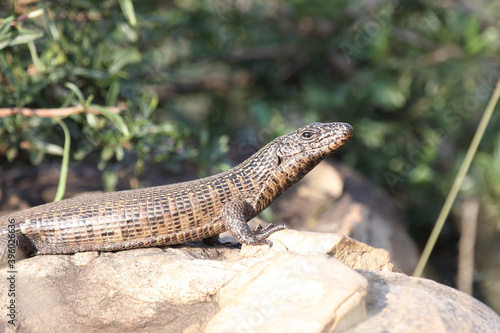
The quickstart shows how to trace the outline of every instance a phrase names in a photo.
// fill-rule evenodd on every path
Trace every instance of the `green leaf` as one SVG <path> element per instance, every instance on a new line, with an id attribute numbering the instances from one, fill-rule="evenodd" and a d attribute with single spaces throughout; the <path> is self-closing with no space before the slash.
<path id="1" fill-rule="evenodd" d="M 119 24 L 117 27 L 119 30 L 130 42 L 135 43 L 138 41 L 139 37 L 138 33 L 128 24 L 126 23 L 121 23 L 123 24 Z"/>
<path id="2" fill-rule="evenodd" d="M 19 31 L 7 33 L 3 35 L 0 35 L 0 50 L 6 47 L 24 44 L 31 42 L 44 36 L 42 32 L 30 29 L 20 29 Z"/>
<path id="3" fill-rule="evenodd" d="M 106 100 L 105 105 L 108 106 L 115 106 L 117 103 L 118 98 L 120 91 L 120 85 L 118 79 L 111 84 L 108 90 L 108 92 L 106 96 Z"/>
<path id="4" fill-rule="evenodd" d="M 383 82 L 375 82 L 372 92 L 372 99 L 374 104 L 388 111 L 392 111 L 401 107 L 406 103 L 406 97 L 398 86 L 392 83 L 381 81 Z"/>
<path id="5" fill-rule="evenodd" d="M 64 150 L 61 146 L 54 144 L 42 141 L 43 140 L 34 139 L 33 142 L 37 149 L 39 149 L 44 152 L 51 155 L 58 156 L 63 156 L 64 152 Z"/>
<path id="6" fill-rule="evenodd" d="M 11 22 L 14 21 L 15 17 L 14 16 L 10 16 L 10 17 L 5 18 L 0 25 L 0 36 L 7 34 L 11 27 Z"/>
<path id="7" fill-rule="evenodd" d="M 33 63 L 38 71 L 40 72 L 44 71 L 45 67 L 38 56 L 38 55 L 35 44 L 34 42 L 29 42 L 28 44 L 28 48 L 29 48 Z"/>
<path id="8" fill-rule="evenodd" d="M 131 134 L 130 133 L 126 124 L 122 117 L 120 115 L 113 113 L 106 108 L 98 105 L 91 105 L 91 107 L 97 109 L 102 115 L 106 117 L 111 121 L 113 122 L 113 123 L 124 136 L 127 137 Z"/>
<path id="9" fill-rule="evenodd" d="M 97 80 L 104 80 L 108 78 L 109 77 L 109 73 L 99 70 L 95 70 L 78 67 L 75 67 L 71 69 L 71 73 L 74 75 L 81 76 L 85 78 Z"/>
<path id="10" fill-rule="evenodd" d="M 18 150 L 17 147 L 13 146 L 14 147 L 11 147 L 7 150 L 6 155 L 7 159 L 9 162 L 13 162 L 14 159 L 17 155 Z"/>
<path id="11" fill-rule="evenodd" d="M 65 108 L 69 106 L 73 101 L 74 96 L 75 98 L 75 93 L 72 91 L 70 91 L 68 95 L 66 97 L 65 101 L 62 103 L 61 108 Z"/>
<path id="12" fill-rule="evenodd" d="M 127 20 L 131 26 L 135 26 L 137 25 L 137 21 L 133 4 L 131 0 L 119 0 L 119 3 L 123 13 Z"/>
<path id="13" fill-rule="evenodd" d="M 48 14 L 46 13 L 44 16 L 44 23 L 46 27 L 46 29 L 49 33 L 51 38 L 55 41 L 59 41 L 61 38 L 61 34 L 57 26 L 56 25 L 57 20 L 50 19 Z"/>
<path id="14" fill-rule="evenodd" d="M 114 59 L 112 63 L 108 69 L 109 73 L 114 75 L 120 71 L 124 67 L 129 64 L 136 63 L 141 60 L 141 55 L 138 50 L 134 48 L 130 48 L 130 49 L 119 51 L 114 54 Z"/>
<path id="15" fill-rule="evenodd" d="M 65 87 L 71 90 L 77 97 L 79 101 L 79 104 L 83 105 L 85 104 L 85 100 L 84 96 L 82 92 L 76 84 L 70 82 L 66 82 L 68 83 L 65 83 Z"/>
<path id="16" fill-rule="evenodd" d="M 54 121 L 60 125 L 63 128 L 65 140 L 64 145 L 63 157 L 61 165 L 61 170 L 59 182 L 56 194 L 54 201 L 59 201 L 63 198 L 65 191 L 68 171 L 69 159 L 70 147 L 71 139 L 69 131 L 67 126 L 62 120 L 58 118 L 54 118 Z"/>
<path id="17" fill-rule="evenodd" d="M 106 169 L 103 173 L 104 189 L 106 191 L 114 191 L 116 187 L 116 185 L 118 181 L 118 173 L 114 170 L 110 170 Z"/>
<path id="18" fill-rule="evenodd" d="M 86 115 L 86 119 L 89 126 L 94 129 L 99 129 L 99 125 L 96 114 L 88 113 Z"/>
<path id="19" fill-rule="evenodd" d="M 431 181 L 432 177 L 432 171 L 430 167 L 426 164 L 420 164 L 415 167 L 412 171 L 409 176 L 409 180 L 413 183 L 418 184 Z"/>
<path id="20" fill-rule="evenodd" d="M 114 153 L 112 148 L 110 147 L 104 147 L 101 152 L 101 159 L 105 161 L 107 161 L 111 159 L 113 157 Z"/>
<path id="21" fill-rule="evenodd" d="M 122 146 L 118 146 L 116 147 L 115 148 L 115 156 L 117 161 L 119 161 L 123 160 L 125 154 L 124 150 Z"/>
<path id="22" fill-rule="evenodd" d="M 155 94 L 151 94 L 151 98 L 149 103 L 147 106 L 147 108 L 145 104 L 144 105 L 141 109 L 144 118 L 148 119 L 151 115 L 153 111 L 157 108 L 159 101 L 159 99 L 157 95 Z"/>

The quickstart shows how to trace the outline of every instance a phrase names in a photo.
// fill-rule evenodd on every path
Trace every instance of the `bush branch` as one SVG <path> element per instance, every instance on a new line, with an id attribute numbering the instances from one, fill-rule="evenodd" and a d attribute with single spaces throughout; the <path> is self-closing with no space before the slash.
<path id="1" fill-rule="evenodd" d="M 28 116 L 34 116 L 52 118 L 60 117 L 64 117 L 68 116 L 72 114 L 77 114 L 86 112 L 96 114 L 101 114 L 100 111 L 92 107 L 74 106 L 75 107 L 57 108 L 38 109 L 28 108 L 20 108 L 16 107 L 10 108 L 0 108 L 0 118 L 4 117 L 17 115 Z M 117 107 L 106 107 L 109 111 L 116 114 L 120 113 L 121 109 Z"/>

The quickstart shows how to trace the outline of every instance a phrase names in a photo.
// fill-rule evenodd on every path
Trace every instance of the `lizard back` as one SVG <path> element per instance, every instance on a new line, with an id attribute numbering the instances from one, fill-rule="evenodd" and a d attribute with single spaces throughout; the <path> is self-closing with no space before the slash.
<path id="1" fill-rule="evenodd" d="M 219 175 L 182 183 L 132 190 L 113 192 L 79 197 L 46 204 L 0 218 L 3 226 L 7 218 L 16 220 L 16 230 L 33 240 L 38 250 L 38 254 L 68 253 L 97 250 L 106 251 L 137 247 L 176 244 L 207 238 L 225 232 L 225 227 L 217 218 L 224 204 L 233 197 L 245 195 L 245 193 L 254 189 L 252 182 L 231 172 L 227 172 Z"/>

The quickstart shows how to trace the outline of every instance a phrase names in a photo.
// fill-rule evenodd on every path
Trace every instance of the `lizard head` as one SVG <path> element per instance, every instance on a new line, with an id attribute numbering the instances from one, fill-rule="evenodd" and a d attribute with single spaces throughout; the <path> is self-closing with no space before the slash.
<path id="1" fill-rule="evenodd" d="M 309 166 L 311 168 L 318 164 L 321 160 L 328 156 L 341 147 L 351 138 L 353 131 L 352 126 L 346 123 L 333 122 L 335 123 L 312 123 L 300 128 L 296 131 L 281 137 L 277 151 L 279 164 L 289 164 L 301 165 L 304 167 Z"/>
<path id="2" fill-rule="evenodd" d="M 249 169 L 251 178 L 257 174 L 261 175 L 260 189 L 257 196 L 252 197 L 255 193 L 251 192 L 249 201 L 257 215 L 285 191 L 302 178 L 321 161 L 346 143 L 351 138 L 353 131 L 351 125 L 344 123 L 311 123 L 289 134 L 276 138 L 253 156 L 243 163 L 240 169 L 247 173 Z M 261 172 L 256 172 L 261 168 Z"/>

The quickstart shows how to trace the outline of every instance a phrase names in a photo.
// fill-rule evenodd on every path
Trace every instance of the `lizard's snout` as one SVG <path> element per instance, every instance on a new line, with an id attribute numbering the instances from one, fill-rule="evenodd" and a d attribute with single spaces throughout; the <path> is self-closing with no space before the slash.
<path id="1" fill-rule="evenodd" d="M 353 133 L 353 128 L 350 124 L 346 123 L 337 123 L 340 125 L 341 129 L 342 132 L 346 139 L 350 139 Z"/>

